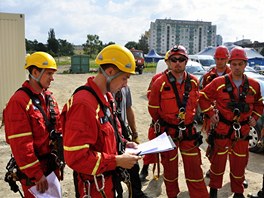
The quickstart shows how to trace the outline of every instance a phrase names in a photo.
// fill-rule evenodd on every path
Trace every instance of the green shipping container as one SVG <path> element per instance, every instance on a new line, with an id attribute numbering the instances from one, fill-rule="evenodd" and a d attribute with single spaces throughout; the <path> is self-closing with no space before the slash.
<path id="1" fill-rule="evenodd" d="M 89 57 L 86 55 L 75 55 L 71 57 L 71 65 L 70 72 L 73 73 L 88 73 L 89 71 Z"/>

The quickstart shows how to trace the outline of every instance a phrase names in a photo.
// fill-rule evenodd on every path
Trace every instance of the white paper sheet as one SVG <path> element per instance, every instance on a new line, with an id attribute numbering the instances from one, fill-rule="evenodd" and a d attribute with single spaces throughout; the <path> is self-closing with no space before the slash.
<path id="1" fill-rule="evenodd" d="M 172 140 L 170 136 L 167 136 L 167 133 L 162 133 L 162 134 L 155 138 L 147 142 L 140 144 L 139 144 L 137 149 L 130 148 L 126 148 L 126 152 L 133 153 L 133 154 L 142 155 L 154 153 L 158 153 L 167 151 L 172 150 L 176 148 L 176 146 Z"/>
<path id="2" fill-rule="evenodd" d="M 62 198 L 61 187 L 59 181 L 54 172 L 51 173 L 51 174 L 46 177 L 49 186 L 48 190 L 43 193 L 39 193 L 41 192 L 37 191 L 36 186 L 31 187 L 29 190 L 35 197 L 40 198 Z"/>

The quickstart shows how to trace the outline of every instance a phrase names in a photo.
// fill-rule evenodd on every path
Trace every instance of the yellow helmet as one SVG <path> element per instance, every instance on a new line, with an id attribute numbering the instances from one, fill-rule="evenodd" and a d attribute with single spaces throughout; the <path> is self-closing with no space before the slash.
<path id="1" fill-rule="evenodd" d="M 168 50 L 165 55 L 164 60 L 167 61 L 170 53 L 170 50 Z"/>
<path id="2" fill-rule="evenodd" d="M 31 66 L 35 66 L 39 68 L 46 69 L 52 69 L 57 70 L 57 65 L 53 57 L 49 54 L 45 52 L 36 52 L 34 53 L 26 56 L 26 63 L 24 67 L 26 69 Z"/>
<path id="3" fill-rule="evenodd" d="M 117 66 L 120 70 L 126 73 L 135 74 L 135 69 L 136 65 L 135 63 L 135 59 L 133 55 L 130 50 L 127 49 L 127 48 L 120 45 L 114 44 L 113 44 L 104 48 L 97 56 L 95 62 L 100 65 L 105 64 L 113 64 Z"/>

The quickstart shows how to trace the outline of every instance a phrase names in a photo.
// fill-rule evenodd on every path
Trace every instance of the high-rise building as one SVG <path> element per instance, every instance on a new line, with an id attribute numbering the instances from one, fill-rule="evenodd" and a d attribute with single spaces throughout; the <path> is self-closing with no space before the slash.
<path id="1" fill-rule="evenodd" d="M 148 43 L 150 49 L 155 49 L 157 53 L 161 54 L 165 54 L 167 50 L 168 50 L 175 45 L 178 44 L 185 46 L 189 54 L 194 54 L 209 46 L 216 46 L 216 25 L 212 25 L 211 22 L 195 21 L 178 20 L 166 19 L 156 19 L 156 22 L 151 22 L 149 32 L 149 36 Z"/>
<path id="2" fill-rule="evenodd" d="M 220 46 L 223 45 L 223 39 L 221 35 L 216 35 L 216 46 Z"/>

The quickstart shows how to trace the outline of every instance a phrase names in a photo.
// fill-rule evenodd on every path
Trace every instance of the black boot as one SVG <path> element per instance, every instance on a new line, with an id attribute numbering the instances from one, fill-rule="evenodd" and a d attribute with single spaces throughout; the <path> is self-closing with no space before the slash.
<path id="1" fill-rule="evenodd" d="M 214 188 L 210 188 L 210 198 L 217 198 L 217 192 L 218 190 Z"/>
<path id="2" fill-rule="evenodd" d="M 148 176 L 148 169 L 149 165 L 147 164 L 148 165 L 143 165 L 143 167 L 141 171 L 139 176 L 141 181 L 144 182 L 142 181 L 146 181 L 146 177 Z"/>
<path id="3" fill-rule="evenodd" d="M 243 185 L 245 189 L 248 188 L 248 183 L 246 179 L 243 181 Z"/>
<path id="4" fill-rule="evenodd" d="M 245 198 L 245 196 L 241 193 L 234 193 L 234 194 L 233 198 Z"/>

